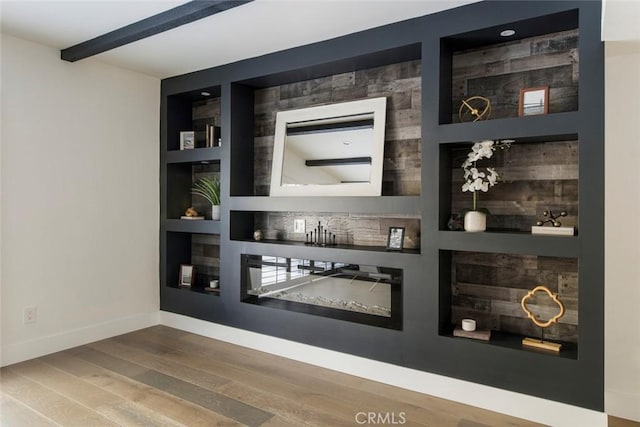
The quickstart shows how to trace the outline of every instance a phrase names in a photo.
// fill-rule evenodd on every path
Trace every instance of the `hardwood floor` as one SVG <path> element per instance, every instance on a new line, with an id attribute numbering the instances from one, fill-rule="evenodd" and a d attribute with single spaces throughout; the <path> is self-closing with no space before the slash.
<path id="1" fill-rule="evenodd" d="M 351 376 L 162 326 L 149 328 L 3 368 L 0 372 L 1 396 L 0 425 L 5 426 L 235 426 L 356 426 L 367 420 L 368 413 L 372 413 L 378 423 L 444 427 L 533 426 L 538 424 Z"/>

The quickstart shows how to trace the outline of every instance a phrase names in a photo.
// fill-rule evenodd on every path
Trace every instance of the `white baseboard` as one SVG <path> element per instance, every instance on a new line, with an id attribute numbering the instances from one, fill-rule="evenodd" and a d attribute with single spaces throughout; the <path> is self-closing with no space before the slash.
<path id="1" fill-rule="evenodd" d="M 573 427 L 578 426 L 607 427 L 607 417 L 604 413 L 478 384 L 406 368 L 351 355 L 221 325 L 167 312 L 160 311 L 160 324 L 227 342 L 326 368 L 442 398 L 548 425 Z"/>
<path id="2" fill-rule="evenodd" d="M 640 387 L 636 393 L 631 393 L 614 390 L 605 390 L 605 409 L 608 414 L 617 417 L 640 422 Z"/>
<path id="3" fill-rule="evenodd" d="M 53 353 L 78 346 L 159 324 L 160 317 L 159 312 L 155 311 L 114 320 L 71 330 L 19 343 L 6 345 L 3 342 L 1 353 L 1 366 L 5 366 Z"/>

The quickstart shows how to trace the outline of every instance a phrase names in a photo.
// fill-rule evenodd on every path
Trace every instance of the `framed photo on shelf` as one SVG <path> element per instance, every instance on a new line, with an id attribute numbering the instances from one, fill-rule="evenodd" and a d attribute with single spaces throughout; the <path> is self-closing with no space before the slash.
<path id="1" fill-rule="evenodd" d="M 193 131 L 181 131 L 180 134 L 180 150 L 194 149 L 195 147 L 195 132 Z"/>
<path id="2" fill-rule="evenodd" d="M 179 274 L 179 287 L 191 287 L 193 283 L 194 277 L 194 265 L 189 265 L 181 264 Z"/>
<path id="3" fill-rule="evenodd" d="M 386 249 L 394 251 L 402 251 L 404 245 L 405 227 L 390 227 L 389 229 Z"/>
<path id="4" fill-rule="evenodd" d="M 521 88 L 519 99 L 519 109 L 518 114 L 520 117 L 525 116 L 548 114 L 549 92 L 549 87 L 546 86 L 522 89 Z"/>

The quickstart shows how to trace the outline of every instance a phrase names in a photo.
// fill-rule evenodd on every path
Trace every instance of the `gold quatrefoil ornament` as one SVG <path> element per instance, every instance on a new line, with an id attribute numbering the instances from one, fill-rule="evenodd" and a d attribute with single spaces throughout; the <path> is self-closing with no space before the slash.
<path id="1" fill-rule="evenodd" d="M 544 329 L 558 322 L 565 312 L 564 306 L 558 297 L 558 295 L 549 290 L 546 286 L 540 285 L 527 293 L 521 300 L 521 306 L 523 310 L 535 325 L 541 328 L 541 339 L 527 338 L 523 338 L 522 345 L 557 352 L 559 352 L 561 348 L 562 344 L 546 341 L 544 339 Z M 545 292 L 560 309 L 556 315 L 545 321 L 538 318 L 527 305 L 527 301 L 534 296 L 538 292 Z"/>

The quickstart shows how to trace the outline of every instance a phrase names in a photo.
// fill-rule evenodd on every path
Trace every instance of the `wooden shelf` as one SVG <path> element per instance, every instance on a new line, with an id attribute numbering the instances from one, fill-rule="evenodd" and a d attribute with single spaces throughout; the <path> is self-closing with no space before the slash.
<path id="1" fill-rule="evenodd" d="M 438 236 L 438 248 L 444 250 L 521 254 L 566 257 L 578 257 L 580 253 L 580 236 L 560 236 L 534 235 L 524 232 L 513 232 L 491 231 L 482 232 L 446 231 L 439 231 Z"/>
<path id="2" fill-rule="evenodd" d="M 164 230 L 175 232 L 193 233 L 214 234 L 220 234 L 220 221 L 204 220 L 195 220 L 173 219 L 168 219 L 163 222 Z"/>
<path id="3" fill-rule="evenodd" d="M 240 242 L 249 242 L 255 244 L 275 245 L 288 246 L 293 246 L 297 248 L 303 248 L 333 250 L 348 250 L 359 251 L 380 252 L 394 254 L 399 254 L 420 255 L 420 249 L 405 249 L 402 251 L 388 251 L 385 247 L 373 246 L 343 245 L 339 244 L 335 245 L 329 245 L 325 246 L 306 244 L 304 242 L 292 241 L 270 240 L 265 239 L 258 241 L 247 239 L 245 240 L 233 240 Z"/>
<path id="4" fill-rule="evenodd" d="M 208 290 L 211 288 L 197 287 L 175 286 L 170 286 L 170 288 L 176 289 L 182 291 L 201 294 L 208 294 L 216 296 L 220 296 L 220 288 Z"/>
<path id="5" fill-rule="evenodd" d="M 577 139 L 577 131 L 580 126 L 580 114 L 577 111 L 525 117 L 509 118 L 463 123 L 445 124 L 429 128 L 429 140 L 441 143 L 451 143 L 477 141 L 488 139 L 509 139 L 524 140 L 534 137 L 538 140 L 547 140 Z"/>
<path id="6" fill-rule="evenodd" d="M 165 158 L 166 163 L 205 163 L 219 161 L 221 157 L 221 147 L 213 147 L 209 148 L 197 148 L 189 150 L 176 150 L 166 151 Z"/>
<path id="7" fill-rule="evenodd" d="M 523 336 L 496 331 L 491 331 L 491 339 L 487 341 L 458 337 L 454 337 L 453 334 L 442 334 L 441 336 L 454 340 L 458 340 L 469 343 L 471 345 L 492 346 L 538 354 L 542 356 L 546 356 L 567 359 L 578 360 L 578 347 L 576 344 L 551 340 L 562 344 L 562 350 L 558 353 L 551 351 L 538 350 L 528 347 L 522 345 Z"/>
<path id="8" fill-rule="evenodd" d="M 417 196 L 394 196 L 372 197 L 259 197 L 231 197 L 231 210 L 242 211 L 253 211 L 302 212 L 332 212 L 385 214 L 413 215 L 417 217 L 421 216 L 421 198 Z"/>

